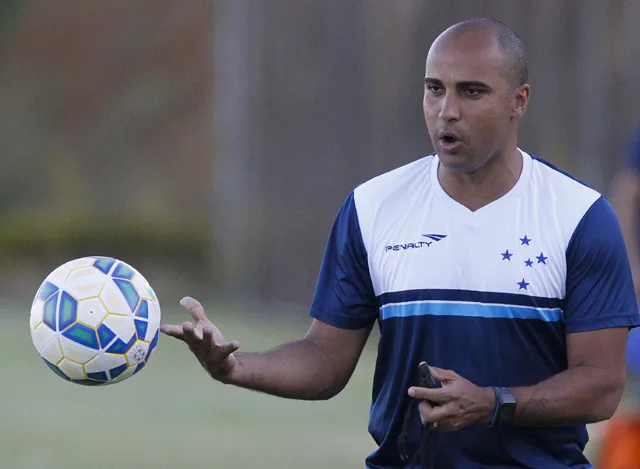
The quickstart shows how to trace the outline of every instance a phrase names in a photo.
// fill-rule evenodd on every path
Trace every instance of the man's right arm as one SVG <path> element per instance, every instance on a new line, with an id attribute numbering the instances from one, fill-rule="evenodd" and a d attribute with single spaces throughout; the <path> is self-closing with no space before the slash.
<path id="1" fill-rule="evenodd" d="M 209 321 L 200 302 L 187 296 L 181 302 L 196 323 L 185 322 L 181 325 L 161 325 L 162 332 L 186 343 L 191 351 L 213 378 L 223 383 L 287 398 L 305 400 L 324 400 L 335 396 L 346 386 L 356 366 L 372 327 L 353 329 L 338 328 L 315 319 L 305 337 L 295 342 L 287 343 L 268 351 L 259 353 L 234 353 L 241 345 L 236 341 L 227 342 L 217 327 Z"/>
<path id="2" fill-rule="evenodd" d="M 347 384 L 356 366 L 372 327 L 354 330 L 340 329 L 314 319 L 307 334 L 300 340 L 282 345 L 263 353 L 236 353 L 237 364 L 224 382 L 246 388 L 285 398 L 308 400 L 321 400 L 328 399 L 338 394 Z"/>
<path id="3" fill-rule="evenodd" d="M 339 393 L 346 385 L 354 370 L 378 314 L 378 306 L 369 270 L 367 253 L 362 236 L 354 196 L 352 192 L 344 202 L 334 222 L 324 254 L 319 277 L 309 314 L 313 319 L 312 325 L 304 338 L 261 353 L 235 353 L 240 345 L 234 341 L 227 343 L 221 333 L 206 317 L 201 304 L 192 298 L 184 298 L 181 302 L 196 322 L 162 326 L 162 331 L 187 343 L 191 351 L 213 378 L 222 382 L 286 398 L 313 400 L 327 399 Z"/>

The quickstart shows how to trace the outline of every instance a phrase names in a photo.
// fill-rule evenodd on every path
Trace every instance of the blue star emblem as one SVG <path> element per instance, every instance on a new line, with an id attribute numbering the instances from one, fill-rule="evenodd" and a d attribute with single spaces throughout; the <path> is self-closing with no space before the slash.
<path id="1" fill-rule="evenodd" d="M 528 238 L 526 234 L 525 234 L 524 238 L 520 238 L 521 244 L 522 245 L 531 245 L 529 244 L 531 240 L 531 239 Z"/>
<path id="2" fill-rule="evenodd" d="M 527 259 L 529 260 L 524 261 L 527 267 L 532 267 L 533 263 L 534 262 L 530 260 L 532 259 Z"/>
<path id="3" fill-rule="evenodd" d="M 542 263 L 546 265 L 546 261 L 548 258 L 549 257 L 545 257 L 543 253 L 541 252 L 540 256 L 536 256 L 537 261 L 539 261 L 536 263 Z"/>
<path id="4" fill-rule="evenodd" d="M 523 277 L 523 280 L 521 282 L 517 282 L 518 286 L 519 284 L 519 289 L 523 289 L 528 290 L 527 286 L 531 284 L 529 283 L 527 283 Z"/>
<path id="5" fill-rule="evenodd" d="M 502 257 L 502 260 L 510 260 L 513 255 L 511 252 L 510 254 L 508 249 L 503 253 L 500 254 L 504 257 Z"/>

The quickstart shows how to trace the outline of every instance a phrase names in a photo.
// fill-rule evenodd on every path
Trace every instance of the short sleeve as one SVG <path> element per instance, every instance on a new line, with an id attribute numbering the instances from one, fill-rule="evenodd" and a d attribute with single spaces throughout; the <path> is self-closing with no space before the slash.
<path id="1" fill-rule="evenodd" d="M 377 305 L 369 271 L 366 249 L 363 242 L 353 193 L 351 193 L 342 206 L 334 222 L 325 251 L 315 292 L 309 315 L 318 320 L 336 327 L 347 329 L 359 329 L 371 325 L 377 317 Z"/>
<path id="2" fill-rule="evenodd" d="M 604 197 L 600 197 L 587 211 L 574 232 L 567 250 L 567 264 L 566 295 L 564 307 L 564 317 L 567 333 L 573 333 L 613 327 L 634 327 L 640 325 L 640 321 L 629 262 L 623 238 L 617 218 L 611 206 Z"/>
<path id="3" fill-rule="evenodd" d="M 640 129 L 639 129 L 631 143 L 628 151 L 626 164 L 628 168 L 640 174 Z"/>

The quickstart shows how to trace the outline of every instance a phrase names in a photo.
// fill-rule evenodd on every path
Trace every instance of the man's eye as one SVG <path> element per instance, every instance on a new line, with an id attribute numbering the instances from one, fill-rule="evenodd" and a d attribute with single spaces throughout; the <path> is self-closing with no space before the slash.
<path id="1" fill-rule="evenodd" d="M 476 89 L 469 88 L 465 90 L 465 94 L 470 97 L 477 97 L 480 95 L 480 91 Z"/>
<path id="2" fill-rule="evenodd" d="M 439 92 L 441 89 L 442 88 L 437 85 L 429 84 L 428 83 L 427 88 L 430 92 L 435 93 Z"/>

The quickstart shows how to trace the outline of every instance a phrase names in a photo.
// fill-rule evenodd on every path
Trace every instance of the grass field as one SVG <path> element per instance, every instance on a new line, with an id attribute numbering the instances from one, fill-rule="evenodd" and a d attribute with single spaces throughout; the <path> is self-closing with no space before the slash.
<path id="1" fill-rule="evenodd" d="M 122 383 L 100 388 L 89 388 L 68 383 L 54 375 L 39 358 L 32 345 L 28 330 L 29 300 L 0 305 L 0 365 L 2 372 L 0 383 L 0 469 L 23 469 L 210 468 L 230 469 L 251 467 L 320 469 L 363 467 L 363 460 L 375 447 L 367 432 L 367 423 L 374 358 L 372 349 L 368 348 L 349 385 L 340 395 L 330 401 L 313 403 L 285 400 L 221 385 L 209 378 L 183 344 L 163 335 L 147 367 L 139 374 Z M 286 320 L 272 319 L 262 321 L 229 311 L 209 311 L 227 337 L 240 340 L 244 350 L 261 350 L 298 337 L 307 328 L 303 321 L 287 326 Z M 164 321 L 182 321 L 187 317 L 180 315 L 180 306 L 163 305 Z"/>

